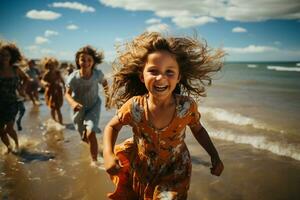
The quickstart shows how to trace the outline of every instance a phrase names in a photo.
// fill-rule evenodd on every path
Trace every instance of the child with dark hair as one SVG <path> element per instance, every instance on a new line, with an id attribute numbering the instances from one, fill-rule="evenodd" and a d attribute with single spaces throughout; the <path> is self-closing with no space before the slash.
<path id="1" fill-rule="evenodd" d="M 29 80 L 29 78 L 17 65 L 18 62 L 22 60 L 22 56 L 19 49 L 15 44 L 11 43 L 0 42 L 0 116 L 1 114 L 0 121 L 0 135 L 2 142 L 6 145 L 7 149 L 7 153 L 11 152 L 12 150 L 8 136 L 9 136 L 14 140 L 15 146 L 15 150 L 17 151 L 19 147 L 18 137 L 16 132 L 14 129 L 14 123 L 16 115 L 18 111 L 17 93 L 16 92 L 18 88 L 20 80 L 25 82 Z"/>
<path id="2" fill-rule="evenodd" d="M 41 77 L 40 72 L 37 68 L 34 60 L 32 59 L 28 61 L 28 67 L 25 71 L 26 74 L 30 77 L 30 81 L 27 83 L 26 88 L 26 92 L 34 105 L 40 105 L 39 98 L 38 94 L 39 95 L 38 91 L 40 84 L 40 79 Z"/>
<path id="3" fill-rule="evenodd" d="M 72 109 L 72 119 L 74 124 L 76 128 L 80 134 L 82 140 L 89 144 L 90 152 L 92 160 L 91 165 L 96 167 L 99 163 L 97 162 L 98 150 L 98 145 L 96 136 L 96 132 L 99 132 L 98 123 L 99 123 L 101 108 L 101 99 L 99 96 L 99 88 L 98 84 L 102 84 L 104 91 L 107 97 L 108 91 L 108 84 L 106 79 L 102 71 L 94 68 L 97 64 L 101 64 L 103 60 L 103 52 L 97 52 L 92 46 L 86 46 L 79 49 L 75 56 L 76 65 L 78 70 L 73 71 L 68 77 L 66 83 L 67 88 L 65 96 L 70 105 Z"/>

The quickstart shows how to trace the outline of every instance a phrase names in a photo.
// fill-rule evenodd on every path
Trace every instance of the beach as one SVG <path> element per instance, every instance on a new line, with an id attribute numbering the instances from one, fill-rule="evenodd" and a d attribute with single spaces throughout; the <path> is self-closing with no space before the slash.
<path id="1" fill-rule="evenodd" d="M 215 76 L 212 85 L 207 90 L 207 97 L 201 98 L 198 103 L 201 116 L 201 123 L 205 126 L 215 145 L 225 166 L 223 173 L 219 178 L 210 174 L 210 158 L 204 150 L 193 137 L 188 128 L 186 134 L 186 142 L 191 154 L 193 166 L 191 182 L 188 199 L 193 200 L 238 200 L 242 199 L 249 200 L 300 199 L 300 125 L 299 121 L 300 103 L 300 69 L 296 62 L 282 63 L 248 63 L 236 63 L 227 63 L 221 73 Z M 114 187 L 107 174 L 103 169 L 90 167 L 88 146 L 80 141 L 79 135 L 71 124 L 70 115 L 70 108 L 65 100 L 62 110 L 65 127 L 61 127 L 50 122 L 50 112 L 43 101 L 41 106 L 33 106 L 30 101 L 25 101 L 26 112 L 22 122 L 23 130 L 18 132 L 20 144 L 20 152 L 16 154 L 3 155 L 5 149 L 3 144 L 0 145 L 0 199 L 28 199 L 32 200 L 41 199 L 101 199 L 107 199 L 106 194 L 113 191 Z M 115 113 L 114 109 L 107 111 L 102 104 L 101 117 L 99 127 L 103 130 L 106 124 Z M 118 142 L 132 136 L 130 128 L 126 126 L 119 134 Z M 100 148 L 102 134 L 97 134 Z M 110 73 L 108 68 L 103 70 L 106 74 Z"/>

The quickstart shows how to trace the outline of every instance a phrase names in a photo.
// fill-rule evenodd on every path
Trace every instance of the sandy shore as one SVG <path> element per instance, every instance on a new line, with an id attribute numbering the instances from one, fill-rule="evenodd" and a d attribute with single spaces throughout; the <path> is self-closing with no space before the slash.
<path id="1" fill-rule="evenodd" d="M 30 102 L 26 102 L 27 111 L 23 123 L 24 129 L 19 133 L 21 148 L 21 154 L 1 155 L 0 162 L 0 199 L 29 199 L 33 200 L 46 199 L 84 199 L 88 200 L 99 199 L 106 199 L 106 193 L 113 191 L 114 187 L 105 171 L 96 168 L 92 168 L 89 164 L 90 160 L 87 145 L 80 142 L 79 135 L 73 128 L 70 122 L 68 105 L 64 105 L 63 110 L 64 121 L 67 127 L 61 131 L 46 132 L 45 122 L 50 116 L 48 109 L 43 105 L 39 107 L 33 107 Z M 225 170 L 221 177 L 212 176 L 209 171 L 210 161 L 206 153 L 188 133 L 186 140 L 193 159 L 193 168 L 191 186 L 189 192 L 189 200 L 240 199 L 300 199 L 299 189 L 300 185 L 300 162 L 287 157 L 278 156 L 269 152 L 255 149 L 249 145 L 237 144 L 220 140 L 214 140 L 225 166 Z M 102 129 L 114 112 L 102 109 L 100 128 Z M 126 128 L 120 133 L 119 142 L 130 135 L 130 129 Z M 0 150 L 4 152 L 4 147 L 1 143 Z M 98 139 L 102 136 L 97 134 Z"/>

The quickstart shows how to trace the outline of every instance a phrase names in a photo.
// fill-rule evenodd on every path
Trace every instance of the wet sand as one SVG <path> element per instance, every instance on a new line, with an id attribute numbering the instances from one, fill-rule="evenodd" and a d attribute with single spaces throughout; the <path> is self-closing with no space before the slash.
<path id="1" fill-rule="evenodd" d="M 26 102 L 27 110 L 23 122 L 23 130 L 18 132 L 20 143 L 20 154 L 2 155 L 5 149 L 3 144 L 0 145 L 1 156 L 0 161 L 0 199 L 28 199 L 32 200 L 49 199 L 84 199 L 88 200 L 99 199 L 106 199 L 106 193 L 114 190 L 114 188 L 106 172 L 100 169 L 91 167 L 88 148 L 84 143 L 80 142 L 79 134 L 75 131 L 70 121 L 69 106 L 65 104 L 62 111 L 66 128 L 61 131 L 46 131 L 45 123 L 50 117 L 49 111 L 44 104 L 38 107 L 31 106 L 31 102 Z M 189 200 L 242 199 L 300 199 L 300 161 L 270 153 L 272 152 L 255 149 L 248 145 L 213 139 L 224 163 L 225 170 L 221 177 L 212 176 L 209 171 L 210 163 L 209 157 L 190 135 L 188 130 L 186 140 L 193 159 L 193 168 L 191 186 L 189 192 Z M 101 113 L 100 128 L 102 129 L 115 111 L 107 111 L 103 108 Z M 131 135 L 129 128 L 124 128 L 120 134 L 119 141 Z M 97 134 L 98 142 L 102 134 Z"/>

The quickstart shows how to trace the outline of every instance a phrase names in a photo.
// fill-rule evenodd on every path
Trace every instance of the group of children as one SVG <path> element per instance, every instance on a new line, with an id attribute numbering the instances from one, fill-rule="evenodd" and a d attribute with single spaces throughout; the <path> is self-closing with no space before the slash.
<path id="1" fill-rule="evenodd" d="M 50 109 L 52 118 L 62 124 L 62 115 L 60 111 L 64 95 L 72 109 L 72 120 L 83 141 L 89 144 L 92 164 L 97 166 L 98 146 L 96 135 L 100 116 L 102 100 L 99 96 L 99 83 L 103 86 L 106 99 L 105 107 L 109 108 L 117 107 L 116 115 L 109 121 L 104 130 L 103 139 L 103 149 L 104 165 L 107 172 L 116 186 L 116 191 L 107 195 L 111 199 L 145 199 L 186 199 L 191 177 L 191 157 L 184 141 L 187 125 L 197 141 L 210 155 L 212 164 L 211 173 L 218 176 L 222 173 L 224 166 L 206 130 L 199 121 L 201 116 L 196 102 L 201 96 L 205 96 L 205 87 L 211 83 L 213 73 L 219 71 L 223 65 L 224 52 L 220 50 L 213 51 L 195 38 L 164 36 L 160 33 L 146 32 L 119 47 L 117 58 L 113 64 L 114 70 L 112 85 L 109 89 L 107 80 L 102 72 L 94 66 L 103 62 L 103 53 L 97 51 L 90 46 L 83 47 L 76 53 L 75 58 L 77 69 L 69 74 L 65 83 L 57 67 L 59 62 L 53 58 L 47 58 L 43 61 L 46 71 L 42 78 L 41 83 L 45 88 L 45 102 Z M 9 135 L 15 142 L 16 148 L 18 148 L 18 139 L 13 127 L 17 108 L 17 99 L 16 92 L 20 81 L 25 82 L 29 80 L 28 76 L 15 65 L 22 58 L 16 46 L 1 44 L 0 51 L 0 131 L 1 139 L 8 149 L 9 153 L 12 149 L 8 137 Z M 128 125 L 132 127 L 133 137 L 115 146 L 117 137 L 122 127 Z"/>

